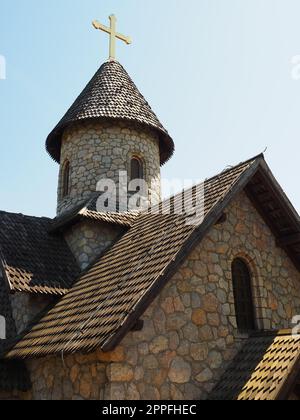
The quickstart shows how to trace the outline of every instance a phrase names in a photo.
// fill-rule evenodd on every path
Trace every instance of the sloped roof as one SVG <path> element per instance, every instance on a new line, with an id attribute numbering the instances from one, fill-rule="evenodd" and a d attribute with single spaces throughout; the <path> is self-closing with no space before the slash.
<path id="1" fill-rule="evenodd" d="M 51 222 L 50 232 L 58 232 L 65 229 L 71 225 L 84 220 L 91 220 L 99 222 L 104 222 L 120 226 L 121 227 L 127 228 L 131 227 L 137 218 L 139 214 L 138 212 L 98 212 L 96 204 L 100 193 L 93 193 L 89 199 L 85 202 L 58 216 Z"/>
<path id="2" fill-rule="evenodd" d="M 107 350 L 111 349 L 133 325 L 188 253 L 195 242 L 199 240 L 212 223 L 218 220 L 221 212 L 228 202 L 229 196 L 237 187 L 242 188 L 247 177 L 257 169 L 260 158 L 241 164 L 205 182 L 205 203 L 204 207 L 205 219 L 200 225 L 187 225 L 186 216 L 173 214 L 141 214 L 130 229 L 99 261 L 80 277 L 69 292 L 47 313 L 39 321 L 8 354 L 9 358 L 44 356 L 50 354 L 62 352 L 91 351 L 98 347 Z M 185 200 L 190 203 L 194 197 L 194 188 L 185 193 Z M 182 202 L 182 193 L 172 203 Z"/>
<path id="3" fill-rule="evenodd" d="M 76 261 L 63 238 L 57 235 L 52 235 L 48 233 L 49 228 L 51 224 L 51 219 L 26 216 L 19 214 L 0 212 L 0 257 L 3 267 L 4 273 L 12 291 L 18 291 L 36 293 L 43 293 L 57 295 L 62 295 L 69 289 L 73 282 L 78 276 L 80 271 L 77 265 Z"/>
<path id="4" fill-rule="evenodd" d="M 178 215 L 175 210 L 167 214 L 168 200 L 158 206 L 159 212 L 146 212 L 139 215 L 127 233 L 105 254 L 76 281 L 70 291 L 51 309 L 41 316 L 40 321 L 33 325 L 7 354 L 7 358 L 17 358 L 36 357 L 63 352 L 68 353 L 92 351 L 99 347 L 104 351 L 112 350 L 134 325 L 179 267 L 189 253 L 201 240 L 213 225 L 219 221 L 228 204 L 242 190 L 247 191 L 248 183 L 265 173 L 271 183 L 272 179 L 262 154 L 205 181 L 204 210 L 204 220 L 200 217 L 194 225 L 189 224 L 188 212 Z M 289 229 L 300 229 L 299 216 L 290 204 L 282 190 L 276 187 L 277 183 L 272 183 L 272 190 L 275 197 L 274 202 L 280 209 L 285 217 L 285 227 L 289 225 Z M 183 202 L 188 208 L 195 199 L 195 187 L 178 195 L 171 200 L 171 209 L 175 209 Z M 290 247 L 289 254 L 297 260 L 297 253 Z"/>
<path id="5" fill-rule="evenodd" d="M 221 378 L 219 383 L 212 392 L 209 399 L 214 400 L 274 400 L 286 398 L 294 382 L 293 378 L 296 379 L 300 372 L 300 335 L 293 336 L 291 332 L 284 332 L 263 333 L 260 335 L 249 338 Z"/>
<path id="6" fill-rule="evenodd" d="M 174 151 L 174 145 L 173 141 L 166 130 L 160 122 L 148 103 L 139 91 L 127 72 L 119 62 L 111 60 L 103 64 L 86 87 L 73 104 L 62 119 L 47 138 L 46 145 L 47 150 L 54 160 L 60 162 L 60 157 L 61 139 L 64 129 L 71 124 L 80 121 L 95 119 L 105 119 L 129 121 L 155 130 L 159 134 L 160 140 L 160 144 L 161 164 L 164 164 L 172 155 Z"/>

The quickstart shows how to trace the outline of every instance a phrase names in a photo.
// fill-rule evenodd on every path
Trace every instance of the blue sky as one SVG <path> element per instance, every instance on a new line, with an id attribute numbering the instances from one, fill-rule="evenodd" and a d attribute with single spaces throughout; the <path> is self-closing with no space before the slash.
<path id="1" fill-rule="evenodd" d="M 300 0 L 132 0 L 0 0 L 0 55 L 5 56 L 7 80 L 0 80 L 0 142 L 1 209 L 28 214 L 50 216 L 55 215 L 58 166 L 48 157 L 44 147 L 46 137 L 108 55 L 108 40 L 106 35 L 94 30 L 91 25 L 93 18 L 107 24 L 109 14 L 114 13 L 118 16 L 118 30 L 134 39 L 132 46 L 118 45 L 118 57 L 169 131 L 176 143 L 176 155 L 163 169 L 162 175 L 167 178 L 202 179 L 261 152 L 268 146 L 266 157 L 274 173 L 297 209 L 300 210 L 300 190 L 298 184 L 300 165 L 300 81 L 292 78 L 292 57 L 300 55 Z"/>

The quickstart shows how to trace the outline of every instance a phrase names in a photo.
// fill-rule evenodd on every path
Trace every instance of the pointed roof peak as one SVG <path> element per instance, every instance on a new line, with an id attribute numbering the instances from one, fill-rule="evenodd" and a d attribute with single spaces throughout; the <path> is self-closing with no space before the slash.
<path id="1" fill-rule="evenodd" d="M 62 119 L 47 138 L 46 145 L 47 150 L 54 160 L 60 162 L 60 156 L 61 142 L 63 131 L 70 125 L 76 122 L 97 119 L 129 121 L 154 130 L 158 133 L 160 141 L 160 145 L 161 165 L 170 159 L 174 151 L 174 144 L 172 139 L 157 117 L 124 68 L 117 60 L 110 59 L 102 64 L 89 83 L 78 97 Z"/>

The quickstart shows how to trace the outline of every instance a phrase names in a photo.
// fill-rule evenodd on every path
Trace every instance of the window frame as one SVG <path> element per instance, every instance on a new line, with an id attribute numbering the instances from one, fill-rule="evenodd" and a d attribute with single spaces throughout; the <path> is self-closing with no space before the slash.
<path id="1" fill-rule="evenodd" d="M 257 322 L 256 315 L 253 292 L 253 286 L 252 281 L 253 277 L 248 263 L 242 257 L 236 257 L 232 262 L 231 269 L 235 311 L 238 330 L 242 333 L 248 333 L 257 330 Z"/>
<path id="2" fill-rule="evenodd" d="M 139 180 L 144 180 L 145 178 L 145 167 L 143 159 L 136 155 L 132 155 L 130 161 L 130 181 Z M 133 169 L 132 165 L 135 160 L 136 163 L 137 161 L 139 165 L 138 172 L 139 173 L 138 177 L 133 176 Z"/>

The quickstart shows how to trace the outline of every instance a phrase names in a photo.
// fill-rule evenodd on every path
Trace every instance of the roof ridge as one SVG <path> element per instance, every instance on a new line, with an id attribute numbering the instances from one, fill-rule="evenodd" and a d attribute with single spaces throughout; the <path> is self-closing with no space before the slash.
<path id="1" fill-rule="evenodd" d="M 59 302 L 59 312 L 63 313 L 66 309 L 71 312 L 77 311 L 76 320 L 59 327 L 55 337 L 62 336 L 54 343 L 51 336 L 51 346 L 37 344 L 29 345 L 32 335 L 37 332 L 38 337 L 48 335 L 47 323 L 57 316 L 57 308 L 50 310 L 14 348 L 9 351 L 6 357 L 30 357 L 62 352 L 68 353 L 74 349 L 73 340 L 78 343 L 78 349 L 94 348 L 94 343 L 104 351 L 108 351 L 113 348 L 133 325 L 171 277 L 174 271 L 178 269 L 184 258 L 203 237 L 227 204 L 224 200 L 216 205 L 213 185 L 211 193 L 213 199 L 208 201 L 207 212 L 211 214 L 199 225 L 188 226 L 182 218 L 177 225 L 172 217 L 166 220 L 159 215 L 152 216 L 146 221 L 137 221 L 121 239 L 91 266 L 87 272 L 79 276 L 68 293 Z M 100 324 L 97 333 L 92 339 L 89 335 L 90 327 L 88 319 L 84 334 L 85 338 L 76 334 L 79 330 L 78 323 L 83 310 L 87 313 L 96 314 L 104 319 L 109 314 L 120 314 L 107 328 Z M 246 182 L 246 178 L 253 169 L 241 167 L 240 172 L 245 175 L 245 180 L 237 175 L 231 179 L 226 177 L 221 181 L 223 190 L 226 185 L 234 183 L 234 187 L 228 195 L 228 201 L 238 188 L 235 181 L 239 177 L 240 187 Z M 125 309 L 122 291 L 124 287 L 130 287 L 131 292 L 126 297 L 127 301 Z M 167 248 L 169 256 L 167 260 L 162 259 L 162 251 L 161 246 Z M 138 231 L 141 236 L 138 242 L 138 249 L 133 241 Z M 88 345 L 82 342 L 86 337 L 89 341 Z M 99 288 L 100 279 L 103 287 Z M 216 211 L 212 215 L 212 208 Z M 174 244 L 170 248 L 170 241 Z M 72 307 L 67 306 L 72 302 Z M 135 283 L 137 279 L 138 287 Z"/>
<path id="2" fill-rule="evenodd" d="M 223 175 L 231 171 L 249 163 L 252 161 L 253 161 L 253 163 L 257 160 L 261 158 L 265 161 L 263 152 L 251 158 L 241 162 L 235 165 L 228 167 L 227 167 L 222 171 L 215 175 L 206 179 L 205 181 L 207 182 L 211 181 L 216 178 L 217 178 L 221 175 Z"/>
<path id="3" fill-rule="evenodd" d="M 248 163 L 253 162 L 253 164 L 259 159 L 261 159 L 266 160 L 264 159 L 264 155 L 265 154 L 261 153 L 249 159 L 222 171 L 211 177 L 207 178 L 202 182 L 206 183 L 210 183 L 214 180 L 220 178 L 220 177 L 225 175 L 230 172 L 235 170 L 247 164 Z M 168 203 L 170 201 L 180 197 L 183 194 L 185 194 L 195 188 L 196 188 L 201 185 L 201 183 L 197 183 L 170 196 L 161 200 L 158 204 L 151 206 L 150 209 L 156 208 Z M 144 213 L 150 210 L 146 209 L 143 213 Z"/>
<path id="4" fill-rule="evenodd" d="M 76 351 L 89 352 L 99 347 L 104 351 L 112 351 L 125 335 L 143 315 L 145 311 L 176 272 L 186 257 L 205 236 L 211 227 L 216 223 L 237 194 L 247 186 L 249 182 L 264 166 L 260 159 L 264 155 L 258 155 L 226 171 L 220 174 L 220 183 L 208 183 L 205 219 L 197 225 L 187 225 L 182 218 L 177 224 L 172 217 L 162 217 L 160 213 L 137 221 L 128 232 L 89 269 L 75 281 L 67 295 L 61 298 L 58 304 L 43 317 L 38 324 L 34 325 L 28 334 L 9 351 L 6 358 L 42 357 L 50 354 L 71 353 Z M 267 338 L 257 338 L 257 341 L 277 340 L 275 330 L 265 334 Z M 96 314 L 99 321 L 96 326 L 91 324 Z M 226 176 L 226 172 L 236 169 L 232 176 Z M 56 328 L 54 335 L 51 329 L 54 324 Z M 85 328 L 81 329 L 84 321 Z M 296 338 L 300 343 L 300 337 Z"/>
<path id="5" fill-rule="evenodd" d="M 44 220 L 50 221 L 53 220 L 49 217 L 43 216 L 39 216 L 27 215 L 22 213 L 10 212 L 2 210 L 0 210 L 0 215 L 6 215 L 17 216 L 25 218 L 29 218 L 33 219 Z"/>

